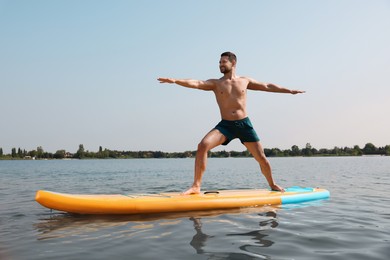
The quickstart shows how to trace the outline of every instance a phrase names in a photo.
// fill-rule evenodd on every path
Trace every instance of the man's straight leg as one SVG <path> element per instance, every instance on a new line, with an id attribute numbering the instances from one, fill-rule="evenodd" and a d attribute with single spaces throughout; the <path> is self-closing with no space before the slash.
<path id="1" fill-rule="evenodd" d="M 261 171 L 265 177 L 268 183 L 272 190 L 275 190 L 284 191 L 284 189 L 275 183 L 273 179 L 271 166 L 268 160 L 265 155 L 263 148 L 260 142 L 244 142 L 244 144 L 259 164 L 260 166 Z"/>

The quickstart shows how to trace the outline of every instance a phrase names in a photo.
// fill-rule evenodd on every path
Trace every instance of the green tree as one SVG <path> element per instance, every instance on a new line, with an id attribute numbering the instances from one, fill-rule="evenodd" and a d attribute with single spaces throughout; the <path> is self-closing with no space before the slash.
<path id="1" fill-rule="evenodd" d="M 318 153 L 321 155 L 329 155 L 330 153 L 330 151 L 329 150 L 325 148 L 320 148 L 322 149 L 319 149 Z"/>
<path id="2" fill-rule="evenodd" d="M 338 156 L 340 156 L 341 155 L 341 151 L 339 147 L 335 146 L 331 152 L 331 154 Z"/>
<path id="3" fill-rule="evenodd" d="M 312 147 L 310 143 L 307 143 L 305 148 L 303 149 L 302 150 L 302 154 L 306 156 L 312 156 L 313 152 L 312 154 Z"/>
<path id="4" fill-rule="evenodd" d="M 279 157 L 284 155 L 282 151 L 278 148 L 274 148 L 270 149 L 265 148 L 264 151 L 265 155 L 268 157 Z"/>
<path id="5" fill-rule="evenodd" d="M 390 145 L 386 145 L 385 148 L 385 154 L 388 156 L 390 156 Z"/>
<path id="6" fill-rule="evenodd" d="M 109 150 L 105 148 L 103 152 L 102 153 L 102 158 L 109 158 Z"/>
<path id="7" fill-rule="evenodd" d="M 64 150 L 57 150 L 55 154 L 54 153 L 54 158 L 58 159 L 62 159 L 65 158 L 66 151 Z"/>
<path id="8" fill-rule="evenodd" d="M 35 150 L 31 150 L 33 151 L 29 151 L 28 154 L 29 156 L 33 157 L 37 157 L 37 151 Z"/>
<path id="9" fill-rule="evenodd" d="M 81 144 L 80 143 L 79 148 L 76 153 L 75 156 L 77 158 L 81 159 L 85 157 L 85 150 L 83 144 Z"/>
<path id="10" fill-rule="evenodd" d="M 4 149 L 0 148 L 0 156 L 3 156 L 3 150 Z"/>
<path id="11" fill-rule="evenodd" d="M 17 148 L 12 148 L 11 153 L 12 158 L 15 158 L 17 156 L 16 149 Z"/>
<path id="12" fill-rule="evenodd" d="M 352 151 L 352 155 L 355 156 L 361 156 L 363 153 L 359 146 L 357 145 L 355 145 Z"/>
<path id="13" fill-rule="evenodd" d="M 301 152 L 298 146 L 297 145 L 293 145 L 291 148 L 291 156 L 300 156 L 301 154 Z"/>
<path id="14" fill-rule="evenodd" d="M 367 155 L 376 154 L 377 150 L 377 148 L 371 143 L 367 143 L 363 149 L 363 153 Z"/>
<path id="15" fill-rule="evenodd" d="M 38 146 L 37 149 L 37 153 L 36 154 L 37 158 L 43 158 L 44 151 L 42 147 L 43 146 Z"/>

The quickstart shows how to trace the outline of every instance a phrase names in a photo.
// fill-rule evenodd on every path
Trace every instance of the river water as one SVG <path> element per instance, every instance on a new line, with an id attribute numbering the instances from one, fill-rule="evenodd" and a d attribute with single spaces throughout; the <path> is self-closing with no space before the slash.
<path id="1" fill-rule="evenodd" d="M 72 215 L 46 209 L 34 201 L 35 192 L 40 189 L 70 193 L 112 194 L 153 193 L 184 190 L 192 183 L 194 159 L 66 160 L 32 161 L 0 161 L 0 259 L 31 260 L 40 259 L 258 259 L 387 259 L 390 255 L 390 157 L 321 157 L 317 158 L 270 158 L 275 180 L 282 186 L 324 187 L 330 191 L 331 199 L 294 205 L 221 211 L 210 211 L 156 215 L 124 216 L 92 216 Z M 268 188 L 265 179 L 259 172 L 259 167 L 252 158 L 210 159 L 203 181 L 203 190 L 258 188 Z"/>

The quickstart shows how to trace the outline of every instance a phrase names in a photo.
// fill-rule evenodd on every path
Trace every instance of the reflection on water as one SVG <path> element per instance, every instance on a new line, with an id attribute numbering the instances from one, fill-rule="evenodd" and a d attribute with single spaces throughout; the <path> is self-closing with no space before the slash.
<path id="1" fill-rule="evenodd" d="M 153 228 L 155 221 L 159 225 L 179 224 L 183 218 L 188 218 L 192 220 L 200 220 L 201 218 L 212 217 L 216 217 L 225 214 L 240 214 L 261 213 L 270 210 L 276 210 L 280 207 L 276 206 L 269 206 L 267 207 L 234 209 L 202 211 L 184 212 L 153 214 L 117 215 L 84 215 L 65 213 L 52 213 L 41 215 L 39 222 L 34 224 L 34 227 L 39 234 L 39 240 L 71 236 L 78 234 L 83 234 L 98 231 L 102 229 L 127 225 L 131 225 L 131 229 L 142 229 Z M 176 220 L 172 222 L 167 222 L 167 220 Z"/>
<path id="2" fill-rule="evenodd" d="M 135 239 L 141 235 L 150 239 L 158 239 L 163 237 L 176 236 L 183 230 L 183 225 L 191 224 L 194 228 L 195 232 L 191 240 L 187 242 L 194 248 L 197 254 L 206 255 L 212 259 L 217 259 L 241 255 L 246 256 L 254 254 L 247 249 L 254 246 L 259 247 L 270 247 L 275 243 L 268 238 L 267 230 L 278 228 L 277 211 L 280 207 L 270 206 L 265 207 L 224 210 L 191 212 L 141 215 L 79 215 L 64 213 L 54 213 L 41 216 L 40 221 L 33 226 L 38 233 L 37 239 L 40 241 L 49 240 L 60 240 L 64 243 L 71 242 L 101 239 L 104 235 L 112 239 L 126 239 L 130 240 Z M 225 250 L 218 252 L 212 244 L 217 243 L 220 239 L 230 241 L 236 241 L 234 247 L 230 247 L 231 252 Z M 238 220 L 243 218 L 253 223 L 254 218 L 258 223 L 257 228 L 248 231 L 248 227 L 236 220 L 235 216 Z M 203 229 L 203 222 L 209 226 L 222 225 L 226 233 L 221 237 L 221 230 L 216 231 Z M 228 232 L 243 229 L 247 232 Z M 154 235 L 144 234 L 149 232 Z M 243 241 L 238 244 L 237 241 Z M 169 228 L 167 232 L 166 227 Z"/>
<path id="3" fill-rule="evenodd" d="M 191 246 L 195 249 L 198 254 L 203 254 L 205 253 L 203 249 L 203 248 L 206 244 L 206 242 L 208 239 L 214 237 L 203 233 L 202 230 L 202 225 L 201 220 L 202 219 L 198 218 L 191 217 L 190 220 L 193 221 L 196 233 L 193 237 L 190 243 Z"/>
<path id="4" fill-rule="evenodd" d="M 200 219 L 214 217 L 226 214 L 245 214 L 249 218 L 253 214 L 257 214 L 255 219 L 260 218 L 259 225 L 261 227 L 260 231 L 266 230 L 270 228 L 276 228 L 278 225 L 276 213 L 278 209 L 286 210 L 317 206 L 321 206 L 326 200 L 317 200 L 296 204 L 274 205 L 259 207 L 252 207 L 235 209 L 217 210 L 167 213 L 153 214 L 117 215 L 86 215 L 66 213 L 59 213 L 56 211 L 46 214 L 40 216 L 39 222 L 34 224 L 34 228 L 39 232 L 38 240 L 43 240 L 47 239 L 64 237 L 98 231 L 102 229 L 127 225 L 131 225 L 131 229 L 146 229 L 155 227 L 152 222 L 156 222 L 160 221 L 159 225 L 179 224 L 183 218 L 188 218 L 193 221 L 195 230 L 200 237 L 202 236 L 200 233 L 202 225 Z M 252 235 L 248 233 L 246 234 L 226 234 L 229 236 Z M 165 222 L 168 220 L 176 220 L 172 222 Z M 223 222 L 223 220 L 214 220 L 217 222 Z"/>
<path id="5" fill-rule="evenodd" d="M 228 236 L 235 236 L 250 237 L 253 242 L 259 246 L 264 247 L 271 247 L 274 242 L 270 240 L 264 239 L 269 235 L 261 233 L 265 230 L 273 228 L 276 228 L 278 225 L 275 212 L 266 212 L 264 215 L 260 215 L 266 218 L 267 219 L 259 222 L 260 229 L 252 231 L 245 233 L 232 234 L 228 234 Z"/>
<path id="6" fill-rule="evenodd" d="M 226 237 L 236 237 L 233 241 L 246 241 L 247 243 L 239 246 L 238 248 L 245 253 L 231 252 L 213 252 L 205 250 L 204 248 L 207 247 L 206 241 L 215 237 L 207 234 L 202 231 L 202 223 L 201 218 L 195 218 L 191 217 L 190 219 L 193 223 L 196 233 L 190 243 L 191 246 L 196 250 L 197 254 L 203 254 L 212 257 L 208 259 L 217 259 L 224 258 L 233 259 L 238 258 L 242 259 L 253 258 L 249 256 L 253 256 L 257 258 L 260 255 L 252 253 L 249 249 L 254 246 L 259 247 L 271 247 L 274 243 L 271 239 L 266 239 L 268 236 L 265 231 L 266 230 L 276 228 L 278 225 L 276 210 L 266 211 L 270 209 L 264 209 L 265 212 L 256 214 L 262 219 L 259 223 L 259 229 L 243 233 L 230 233 L 226 234 Z"/>

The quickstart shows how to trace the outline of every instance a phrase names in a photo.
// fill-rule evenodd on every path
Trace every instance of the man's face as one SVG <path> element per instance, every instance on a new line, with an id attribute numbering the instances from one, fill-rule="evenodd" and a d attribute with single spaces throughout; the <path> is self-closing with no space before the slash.
<path id="1" fill-rule="evenodd" d="M 231 62 L 230 62 L 228 57 L 226 56 L 222 56 L 219 62 L 219 64 L 220 72 L 224 74 L 231 72 L 232 69 L 234 64 Z"/>

